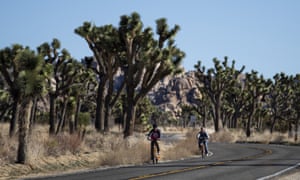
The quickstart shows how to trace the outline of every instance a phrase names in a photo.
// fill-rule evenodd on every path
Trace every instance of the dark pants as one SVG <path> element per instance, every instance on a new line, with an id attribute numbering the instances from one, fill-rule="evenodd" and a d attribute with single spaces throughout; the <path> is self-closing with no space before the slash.
<path id="1" fill-rule="evenodd" d="M 157 150 L 158 154 L 160 150 L 159 145 L 157 141 L 151 141 L 151 160 L 154 160 L 154 149 L 156 145 Z"/>

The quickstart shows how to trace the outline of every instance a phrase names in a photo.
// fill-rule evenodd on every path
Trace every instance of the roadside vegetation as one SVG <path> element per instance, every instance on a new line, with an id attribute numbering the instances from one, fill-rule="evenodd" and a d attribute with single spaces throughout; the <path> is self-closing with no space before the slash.
<path id="1" fill-rule="evenodd" d="M 151 163 L 150 158 L 150 146 L 149 142 L 146 138 L 145 133 L 136 133 L 129 138 L 123 139 L 123 133 L 119 131 L 117 127 L 110 132 L 105 134 L 100 134 L 91 127 L 87 127 L 87 132 L 84 140 L 77 134 L 64 133 L 54 137 L 48 135 L 48 129 L 43 126 L 37 126 L 30 136 L 34 143 L 30 143 L 28 152 L 31 158 L 26 165 L 15 164 L 16 145 L 18 141 L 17 138 L 9 139 L 4 137 L 7 132 L 8 123 L 4 126 L 1 126 L 0 140 L 1 144 L 0 151 L 0 179 L 17 179 L 21 177 L 31 177 L 49 175 L 72 172 L 76 171 L 121 166 L 139 165 Z M 174 134 L 181 135 L 180 138 L 172 143 L 167 142 L 163 138 L 160 142 L 161 152 L 161 161 L 165 161 L 176 160 L 198 156 L 199 152 L 197 144 L 196 135 L 199 129 L 191 128 L 176 128 L 162 128 L 162 133 L 169 134 Z M 214 142 L 233 143 L 237 142 L 262 143 L 280 143 L 284 142 L 288 144 L 294 144 L 293 138 L 288 138 L 288 134 L 272 133 L 267 132 L 261 133 L 253 133 L 253 136 L 249 138 L 246 137 L 245 133 L 239 130 L 230 130 L 224 129 L 215 134 L 212 128 L 208 130 L 211 138 L 209 142 Z"/>

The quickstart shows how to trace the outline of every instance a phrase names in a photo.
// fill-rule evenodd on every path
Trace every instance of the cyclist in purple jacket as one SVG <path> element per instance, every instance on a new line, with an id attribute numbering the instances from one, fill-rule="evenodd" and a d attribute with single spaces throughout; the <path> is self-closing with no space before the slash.
<path id="1" fill-rule="evenodd" d="M 152 141 L 151 142 L 151 159 L 154 163 L 154 149 L 156 146 L 157 150 L 158 155 L 160 150 L 159 146 L 158 141 L 159 139 L 160 141 L 160 136 L 161 134 L 159 129 L 158 129 L 156 124 L 153 124 L 153 128 L 151 130 L 148 134 L 148 140 Z"/>

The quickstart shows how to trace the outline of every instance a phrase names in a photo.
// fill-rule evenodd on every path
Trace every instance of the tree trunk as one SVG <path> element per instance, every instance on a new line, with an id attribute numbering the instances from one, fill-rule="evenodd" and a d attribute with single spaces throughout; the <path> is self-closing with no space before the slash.
<path id="1" fill-rule="evenodd" d="M 262 116 L 259 116 L 257 121 L 258 125 L 257 123 L 257 128 L 260 132 L 263 128 L 263 121 L 261 117 Z"/>
<path id="2" fill-rule="evenodd" d="M 298 113 L 297 118 L 295 121 L 295 128 L 294 141 L 297 142 L 298 140 L 298 131 L 299 123 L 300 113 L 299 115 Z"/>
<path id="3" fill-rule="evenodd" d="M 292 130 L 293 126 L 292 128 L 292 123 L 290 120 L 288 123 L 288 137 L 291 138 L 293 137 L 293 133 Z"/>
<path id="4" fill-rule="evenodd" d="M 30 134 L 35 125 L 36 121 L 36 117 L 37 105 L 38 99 L 39 98 L 35 97 L 34 96 L 33 103 L 31 111 L 30 123 L 29 128 Z"/>
<path id="5" fill-rule="evenodd" d="M 69 121 L 69 133 L 72 134 L 73 134 L 75 130 L 74 126 L 75 116 L 73 113 L 70 118 L 69 116 L 70 120 Z"/>
<path id="6" fill-rule="evenodd" d="M 225 112 L 223 112 L 221 116 L 222 118 L 221 117 L 222 128 L 225 128 L 228 124 L 228 119 L 230 119 L 228 114 Z"/>
<path id="7" fill-rule="evenodd" d="M 68 103 L 66 99 L 65 100 L 63 107 L 61 111 L 61 119 L 60 117 L 58 125 L 57 127 L 56 134 L 58 134 L 63 128 L 64 130 L 66 115 L 67 107 L 67 103 Z"/>
<path id="8" fill-rule="evenodd" d="M 133 135 L 134 129 L 135 119 L 136 107 L 133 102 L 131 102 L 128 104 L 127 111 L 126 121 L 124 133 L 124 138 L 128 137 L 132 135 Z"/>
<path id="9" fill-rule="evenodd" d="M 122 119 L 121 118 L 122 125 L 122 129 L 126 130 L 125 129 L 126 125 L 127 113 L 127 108 L 124 108 L 123 116 L 121 117 Z"/>
<path id="10" fill-rule="evenodd" d="M 231 125 L 230 124 L 231 127 L 229 128 L 237 128 L 237 124 L 238 120 L 237 121 L 238 117 L 237 119 L 238 116 L 236 112 L 235 112 L 232 118 Z"/>
<path id="11" fill-rule="evenodd" d="M 249 137 L 250 137 L 251 133 L 251 124 L 252 116 L 251 114 L 248 118 L 246 129 L 246 136 Z"/>
<path id="12" fill-rule="evenodd" d="M 251 133 L 251 123 L 253 118 L 255 106 L 254 101 L 252 107 L 252 108 L 250 113 L 248 117 L 247 125 L 246 130 L 246 136 L 249 137 L 250 137 Z"/>
<path id="13" fill-rule="evenodd" d="M 9 135 L 10 137 L 14 136 L 16 129 L 16 123 L 18 122 L 19 118 L 19 111 L 20 109 L 19 98 L 17 97 L 15 98 L 14 99 L 12 113 L 12 117 L 10 123 L 10 128 Z"/>
<path id="14" fill-rule="evenodd" d="M 111 113 L 112 109 L 108 106 L 109 107 L 105 108 L 105 112 L 104 125 L 104 131 L 107 132 L 109 131 L 109 122 L 111 115 Z"/>
<path id="15" fill-rule="evenodd" d="M 49 122 L 50 127 L 49 128 L 49 134 L 51 135 L 55 134 L 55 130 L 56 118 L 56 98 L 55 94 L 50 93 L 49 95 L 50 97 L 50 107 Z"/>
<path id="16" fill-rule="evenodd" d="M 208 117 L 207 112 L 207 111 L 205 107 L 204 106 L 204 111 L 202 125 L 204 127 L 206 127 L 207 115 Z"/>
<path id="17" fill-rule="evenodd" d="M 215 115 L 214 124 L 215 132 L 218 132 L 219 130 L 219 125 L 221 121 L 221 109 L 220 100 L 217 100 L 217 102 L 214 107 L 215 107 Z"/>
<path id="18" fill-rule="evenodd" d="M 74 122 L 74 130 L 77 131 L 78 129 L 78 119 L 81 108 L 81 101 L 79 97 L 77 97 L 76 108 L 75 115 L 74 119 L 75 117 Z"/>
<path id="19" fill-rule="evenodd" d="M 7 109 L 1 112 L 0 113 L 0 122 L 4 122 L 5 121 L 4 117 L 9 111 L 9 106 L 6 105 L 4 109 Z"/>
<path id="20" fill-rule="evenodd" d="M 272 123 L 270 128 L 270 132 L 272 135 L 273 131 L 274 127 L 275 127 L 276 121 L 277 111 L 275 110 L 272 120 Z"/>
<path id="21" fill-rule="evenodd" d="M 19 121 L 19 141 L 17 159 L 17 163 L 25 164 L 28 160 L 28 153 L 27 155 L 28 147 L 28 143 L 29 127 L 31 112 L 32 104 L 33 104 L 31 100 L 25 100 L 22 104 L 22 108 Z"/>
<path id="22" fill-rule="evenodd" d="M 298 140 L 298 122 L 297 125 L 295 126 L 295 130 L 294 139 L 296 143 Z"/>
<path id="23" fill-rule="evenodd" d="M 68 110 L 68 105 L 69 101 L 68 103 L 68 98 L 64 98 L 64 102 L 63 107 L 61 111 L 61 115 L 62 123 L 61 130 L 63 130 L 64 132 L 67 123 L 69 122 L 67 122 L 68 118 L 67 112 Z"/>
<path id="24" fill-rule="evenodd" d="M 113 91 L 113 80 L 110 80 L 109 83 L 109 85 L 106 97 L 105 98 L 105 106 L 104 104 L 105 108 L 104 121 L 104 131 L 107 132 L 109 131 L 109 121 L 111 116 L 112 108 L 113 108 L 110 104 L 112 99 Z"/>
<path id="25" fill-rule="evenodd" d="M 104 98 L 104 85 L 105 85 L 104 83 L 100 83 L 98 89 L 97 98 L 96 115 L 95 123 L 95 127 L 98 132 L 102 130 L 103 130 L 103 123 L 104 107 L 104 102 L 103 104 Z"/>

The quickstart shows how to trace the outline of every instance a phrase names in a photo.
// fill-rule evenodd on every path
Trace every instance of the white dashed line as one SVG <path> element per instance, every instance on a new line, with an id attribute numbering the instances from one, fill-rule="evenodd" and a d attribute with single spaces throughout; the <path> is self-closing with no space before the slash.
<path id="1" fill-rule="evenodd" d="M 286 172 L 296 168 L 300 166 L 300 163 L 297 164 L 291 167 L 285 169 L 273 174 L 268 176 L 262 177 L 256 180 L 266 180 L 280 175 Z"/>

